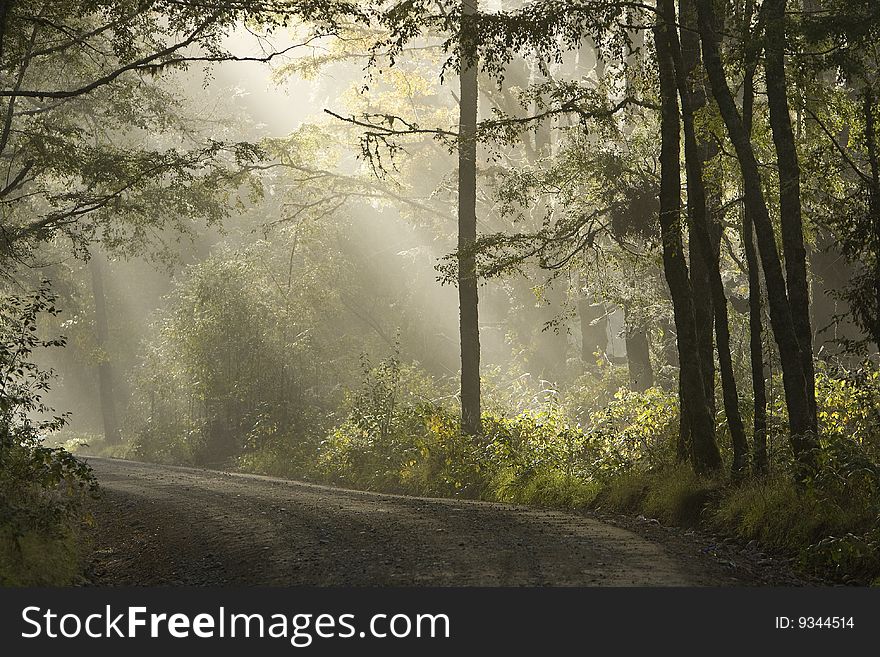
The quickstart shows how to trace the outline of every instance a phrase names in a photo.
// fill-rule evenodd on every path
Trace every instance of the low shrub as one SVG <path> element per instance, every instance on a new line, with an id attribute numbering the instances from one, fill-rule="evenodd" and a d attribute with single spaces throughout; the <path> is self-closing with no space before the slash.
<path id="1" fill-rule="evenodd" d="M 611 478 L 597 499 L 597 506 L 628 514 L 639 514 L 668 524 L 689 527 L 697 526 L 703 522 L 705 513 L 721 493 L 721 485 L 718 481 L 696 475 L 690 467 L 684 464 L 671 464 L 653 471 L 638 472 L 632 471 L 620 473 Z"/>
<path id="2" fill-rule="evenodd" d="M 86 495 L 97 493 L 97 484 L 89 467 L 63 448 L 49 448 L 43 444 L 46 437 L 58 431 L 66 421 L 66 416 L 52 416 L 53 411 L 42 402 L 42 396 L 49 388 L 53 372 L 41 370 L 31 359 L 36 349 L 63 345 L 63 340 L 42 340 L 37 335 L 37 319 L 40 313 L 56 314 L 54 300 L 45 285 L 34 293 L 24 296 L 6 296 L 0 302 L 0 584 L 25 586 L 67 584 L 73 582 L 80 570 L 79 558 L 82 542 L 79 530 L 88 518 L 83 515 L 81 503 Z"/>
<path id="3" fill-rule="evenodd" d="M 511 418 L 486 414 L 483 418 L 483 428 L 485 435 L 485 459 L 492 471 L 486 495 L 493 500 L 549 506 L 573 508 L 583 507 L 593 500 L 599 487 L 590 470 L 597 457 L 588 437 L 579 427 L 568 422 L 552 397 L 540 410 L 523 412 Z"/>
<path id="4" fill-rule="evenodd" d="M 718 481 L 696 475 L 689 465 L 679 464 L 658 472 L 653 476 L 642 506 L 644 514 L 667 524 L 689 527 L 694 527 L 700 524 L 707 509 L 720 493 L 720 485 Z"/>

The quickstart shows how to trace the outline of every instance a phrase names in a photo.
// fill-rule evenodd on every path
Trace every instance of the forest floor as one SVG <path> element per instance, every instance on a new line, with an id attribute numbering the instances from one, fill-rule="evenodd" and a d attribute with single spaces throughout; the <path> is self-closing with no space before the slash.
<path id="1" fill-rule="evenodd" d="M 782 561 L 765 556 L 752 547 L 738 545 L 697 532 L 665 527 L 647 519 L 579 514 L 476 501 L 419 498 L 346 490 L 261 476 L 88 457 L 102 487 L 103 497 L 90 503 L 96 522 L 92 535 L 92 556 L 86 571 L 87 585 L 308 585 L 403 586 L 634 585 L 669 586 L 803 585 Z"/>

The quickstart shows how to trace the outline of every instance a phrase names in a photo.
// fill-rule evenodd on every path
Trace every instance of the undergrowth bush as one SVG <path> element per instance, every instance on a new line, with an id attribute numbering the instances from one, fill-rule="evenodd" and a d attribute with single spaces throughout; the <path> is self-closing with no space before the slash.
<path id="1" fill-rule="evenodd" d="M 550 398 L 541 408 L 535 411 L 526 410 L 510 418 L 485 413 L 483 420 L 485 462 L 490 464 L 491 470 L 485 496 L 500 501 L 535 504 L 543 506 L 582 507 L 594 497 L 596 485 L 587 469 L 594 458 L 588 438 L 579 427 L 568 422 L 554 398 Z"/>
<path id="2" fill-rule="evenodd" d="M 542 390 L 534 395 L 535 406 L 506 417 L 493 408 L 482 415 L 483 435 L 477 439 L 461 435 L 456 405 L 437 401 L 449 398 L 431 389 L 417 368 L 402 365 L 396 354 L 374 366 L 364 360 L 362 387 L 347 398 L 345 418 L 329 434 L 318 450 L 316 473 L 323 479 L 346 486 L 423 495 L 452 495 L 565 508 L 582 508 L 591 504 L 608 479 L 637 463 L 644 465 L 659 463 L 671 449 L 673 428 L 678 420 L 674 396 L 656 388 L 639 395 L 620 389 L 608 405 L 594 412 L 589 430 L 570 420 L 554 390 Z"/>
<path id="3" fill-rule="evenodd" d="M 360 388 L 345 398 L 346 414 L 342 422 L 330 432 L 318 449 L 316 470 L 322 477 L 337 484 L 373 490 L 383 490 L 421 495 L 450 495 L 479 496 L 482 480 L 477 443 L 460 434 L 457 418 L 452 408 L 435 400 L 439 397 L 417 368 L 401 365 L 399 355 L 395 354 L 374 366 L 365 356 L 362 360 L 363 375 Z"/>
<path id="4" fill-rule="evenodd" d="M 45 286 L 27 296 L 5 296 L 0 303 L 0 584 L 18 586 L 69 584 L 75 580 L 80 570 L 79 558 L 82 542 L 78 531 L 84 519 L 81 504 L 85 495 L 96 492 L 97 485 L 89 467 L 63 448 L 50 448 L 43 444 L 47 435 L 57 432 L 65 423 L 66 416 L 52 416 L 53 411 L 42 402 L 42 396 L 49 388 L 53 372 L 41 370 L 32 360 L 34 350 L 63 345 L 63 340 L 43 340 L 38 337 L 37 320 L 41 313 L 56 314 L 54 299 Z"/>

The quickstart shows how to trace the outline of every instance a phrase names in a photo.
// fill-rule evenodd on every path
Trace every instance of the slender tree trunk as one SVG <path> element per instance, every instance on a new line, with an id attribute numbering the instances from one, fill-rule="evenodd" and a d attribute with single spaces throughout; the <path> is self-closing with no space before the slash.
<path id="1" fill-rule="evenodd" d="M 650 338 L 643 313 L 637 312 L 629 305 L 624 305 L 625 343 L 630 385 L 630 389 L 637 392 L 643 392 L 654 385 L 654 374 L 650 357 Z M 632 30 L 628 32 L 632 42 L 633 50 L 629 53 L 626 59 L 625 81 L 627 94 L 633 94 L 634 74 L 638 69 L 637 65 L 638 53 L 644 45 L 644 36 L 641 30 Z M 624 127 L 624 133 L 628 138 L 632 135 L 635 125 L 628 123 Z"/>
<path id="2" fill-rule="evenodd" d="M 863 112 L 865 123 L 865 137 L 871 174 L 870 179 L 869 202 L 870 227 L 872 236 L 874 256 L 873 269 L 874 299 L 874 319 L 872 331 L 872 338 L 880 352 L 880 156 L 878 156 L 875 115 L 876 103 L 872 90 L 868 87 L 864 90 L 863 103 Z"/>
<path id="3" fill-rule="evenodd" d="M 749 342 L 751 374 L 753 393 L 753 444 L 752 463 L 753 473 L 757 475 L 766 474 L 768 467 L 767 442 L 768 433 L 767 414 L 767 397 L 763 354 L 761 292 L 758 258 L 754 241 L 754 230 L 752 220 L 746 210 L 743 216 L 743 240 L 748 270 L 749 294 Z"/>
<path id="4" fill-rule="evenodd" d="M 696 150 L 688 146 L 688 120 L 692 126 L 692 116 L 705 102 L 705 98 L 696 99 L 692 92 L 687 99 L 682 96 L 679 90 L 681 109 L 685 132 L 685 145 L 689 255 L 690 272 L 694 298 L 703 301 L 695 304 L 695 315 L 707 398 L 714 415 L 715 409 L 714 304 L 711 276 L 711 260 L 701 256 L 697 222 L 702 221 L 708 225 L 705 196 L 705 188 L 702 181 L 702 168 L 707 152 L 700 144 Z M 693 91 L 690 78 L 699 67 L 699 40 L 692 29 L 695 23 L 695 16 L 691 0 L 680 0 L 679 5 L 679 21 L 682 26 L 680 42 L 675 31 L 675 3 L 662 0 L 660 8 L 670 28 L 670 36 L 676 67 L 676 82 L 683 72 L 688 91 Z M 700 169 L 699 182 L 693 178 L 694 166 Z M 693 194 L 690 187 L 699 185 Z M 693 144 L 697 143 L 694 135 Z"/>
<path id="5" fill-rule="evenodd" d="M 460 76 L 460 94 L 458 196 L 458 281 L 460 312 L 462 432 L 474 436 L 481 434 L 480 363 L 480 351 L 478 313 L 478 286 L 474 248 L 476 237 L 476 135 L 478 88 L 477 74 L 478 68 L 473 40 L 469 33 L 468 26 L 477 10 L 477 0 L 462 0 L 462 60 Z"/>
<path id="6" fill-rule="evenodd" d="M 104 277 L 99 255 L 95 254 L 89 260 L 89 267 L 91 276 L 95 310 L 96 341 L 100 359 L 97 366 L 98 386 L 105 442 L 112 444 L 119 443 L 120 435 L 116 411 L 115 398 L 115 389 L 113 381 L 113 371 L 107 355 L 108 337 L 109 332 L 104 285 Z"/>
<path id="7" fill-rule="evenodd" d="M 801 357 L 806 383 L 806 392 L 810 410 L 810 424 L 816 424 L 815 372 L 814 372 L 808 284 L 800 189 L 800 171 L 788 100 L 785 65 L 786 32 L 784 23 L 787 0 L 766 0 L 766 19 L 765 74 L 770 123 L 778 161 L 779 177 L 780 220 L 787 289 L 795 331 L 801 351 Z"/>
<path id="8" fill-rule="evenodd" d="M 701 473 L 714 471 L 720 468 L 721 460 L 716 441 L 714 419 L 705 392 L 702 367 L 694 317 L 694 301 L 682 242 L 681 221 L 680 120 L 674 67 L 671 52 L 669 26 L 662 19 L 654 29 L 659 71 L 661 103 L 661 143 L 660 224 L 665 276 L 672 296 L 680 365 L 680 391 L 682 415 L 687 418 L 691 433 L 690 454 L 695 471 Z"/>
<path id="9" fill-rule="evenodd" d="M 759 252 L 766 281 L 771 323 L 775 340 L 779 349 L 787 407 L 789 412 L 789 425 L 792 450 L 802 466 L 811 469 L 814 463 L 811 452 L 817 445 L 815 415 L 811 412 L 799 343 L 786 290 L 786 285 L 774 230 L 763 194 L 761 177 L 749 136 L 745 130 L 728 83 L 720 56 L 714 22 L 713 0 L 696 0 L 704 63 L 716 102 L 737 156 L 743 180 L 745 203 L 753 220 L 758 240 Z"/>
<path id="10" fill-rule="evenodd" d="M 707 264 L 698 247 L 699 238 L 693 216 L 693 201 L 691 173 L 686 173 L 688 226 L 690 277 L 694 298 L 701 301 L 694 305 L 695 322 L 703 374 L 703 380 L 707 398 L 714 413 L 715 408 L 714 395 L 715 383 L 714 328 L 713 300 L 709 270 Z"/>
<path id="11" fill-rule="evenodd" d="M 753 221 L 747 207 L 743 207 L 742 236 L 748 273 L 749 293 L 749 342 L 751 375 L 753 394 L 753 441 L 752 468 L 754 475 L 765 475 L 769 468 L 767 448 L 768 431 L 767 416 L 767 398 L 763 349 L 763 333 L 761 287 L 758 257 L 755 245 Z M 746 133 L 751 136 L 753 119 L 755 62 L 747 61 L 743 84 L 743 122 Z M 753 6 L 749 5 L 746 25 L 750 25 Z"/>
<path id="12" fill-rule="evenodd" d="M 702 263 L 701 272 L 706 277 L 707 295 L 711 300 L 711 310 L 714 314 L 714 320 L 724 405 L 733 445 L 733 470 L 740 473 L 748 464 L 748 444 L 739 408 L 739 400 L 731 353 L 729 323 L 726 293 L 721 275 L 719 255 L 713 245 L 709 229 L 706 195 L 703 179 L 703 149 L 699 147 L 694 122 L 694 110 L 688 72 L 697 66 L 688 67 L 684 62 L 677 34 L 674 28 L 675 20 L 674 0 L 661 0 L 663 9 L 663 19 L 669 27 L 668 32 L 672 56 L 675 66 L 677 87 L 681 101 L 685 141 L 685 155 L 687 175 L 688 211 L 697 254 L 691 257 L 692 272 L 697 261 Z M 714 381 L 706 393 L 714 395 Z M 713 357 L 710 341 L 709 358 Z M 696 284 L 693 293 L 698 294 Z"/>

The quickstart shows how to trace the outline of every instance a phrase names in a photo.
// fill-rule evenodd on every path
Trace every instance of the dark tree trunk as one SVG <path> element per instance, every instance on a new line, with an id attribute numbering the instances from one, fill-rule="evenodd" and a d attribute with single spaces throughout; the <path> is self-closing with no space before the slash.
<path id="1" fill-rule="evenodd" d="M 733 471 L 742 472 L 748 464 L 748 444 L 739 408 L 739 400 L 731 353 L 729 323 L 726 293 L 721 275 L 719 255 L 714 246 L 710 233 L 705 189 L 703 179 L 703 162 L 705 150 L 698 144 L 694 122 L 694 107 L 688 73 L 697 67 L 697 62 L 684 62 L 676 31 L 671 27 L 668 31 L 672 55 L 676 72 L 676 80 L 681 101 L 685 140 L 685 154 L 687 174 L 688 209 L 696 256 L 691 257 L 692 271 L 696 270 L 695 266 L 699 261 L 701 274 L 705 277 L 706 297 L 700 297 L 696 283 L 694 287 L 695 298 L 711 299 L 711 304 L 706 304 L 713 313 L 721 377 L 724 406 L 733 446 Z M 675 25 L 674 0 L 662 0 L 664 19 L 668 26 Z M 714 380 L 712 380 L 706 395 L 714 395 Z M 708 359 L 713 359 L 710 331 Z M 683 15 L 682 25 L 694 22 Z M 704 359 L 704 377 L 707 365 Z M 708 322 L 711 330 L 711 314 Z"/>
<path id="2" fill-rule="evenodd" d="M 727 81 L 720 55 L 714 24 L 713 0 L 697 0 L 697 5 L 704 63 L 716 102 L 737 156 L 743 180 L 745 203 L 754 223 L 762 265 L 766 279 L 771 325 L 780 354 L 793 452 L 803 467 L 813 468 L 812 450 L 817 446 L 815 416 L 811 411 L 800 348 L 787 295 L 786 285 L 774 230 L 763 194 L 761 177 L 749 136 L 745 130 Z"/>
<path id="3" fill-rule="evenodd" d="M 767 433 L 767 398 L 764 360 L 763 355 L 763 333 L 761 287 L 758 257 L 755 245 L 753 223 L 747 207 L 743 208 L 742 236 L 748 273 L 749 293 L 749 343 L 751 374 L 753 394 L 753 442 L 752 465 L 753 473 L 760 476 L 768 472 Z M 754 84 L 755 62 L 747 60 L 743 83 L 743 122 L 746 133 L 751 137 L 755 91 Z M 746 25 L 750 24 L 752 7 L 750 4 Z"/>
<path id="4" fill-rule="evenodd" d="M 578 300 L 577 305 L 581 335 L 581 359 L 586 371 L 595 370 L 597 361 L 604 354 L 607 347 L 607 312 L 603 304 L 596 304 L 582 295 Z"/>
<path id="5" fill-rule="evenodd" d="M 784 22 L 787 0 L 766 0 L 766 15 L 765 74 L 770 123 L 777 155 L 779 176 L 780 221 L 788 296 L 795 330 L 800 348 L 812 425 L 816 425 L 815 377 L 813 361 L 812 332 L 810 321 L 809 296 L 800 189 L 800 170 L 790 113 L 786 83 L 785 58 L 786 34 Z"/>
<path id="6" fill-rule="evenodd" d="M 88 262 L 91 276 L 95 310 L 96 341 L 100 359 L 97 366 L 98 382 L 98 388 L 105 441 L 109 443 L 119 443 L 120 435 L 116 411 L 115 396 L 115 388 L 113 380 L 113 370 L 108 358 L 107 350 L 109 330 L 104 285 L 104 277 L 102 267 L 98 255 L 93 255 Z"/>
<path id="7" fill-rule="evenodd" d="M 753 407 L 753 442 L 752 465 L 754 474 L 760 475 L 766 473 L 768 468 L 767 441 L 767 397 L 763 354 L 761 292 L 758 259 L 754 242 L 754 232 L 752 220 L 747 211 L 743 215 L 743 240 L 748 270 L 749 292 L 749 327 L 750 331 L 749 342 L 751 373 L 754 402 Z"/>
<path id="8" fill-rule="evenodd" d="M 460 313 L 462 432 L 474 436 L 481 434 L 480 363 L 480 351 L 478 313 L 478 286 L 474 248 L 476 237 L 476 133 L 478 88 L 477 75 L 478 71 L 473 38 L 469 33 L 468 26 L 477 9 L 477 0 L 463 0 L 462 8 L 463 54 L 460 77 L 460 94 L 458 198 L 458 282 Z"/>
<path id="9" fill-rule="evenodd" d="M 694 195 L 691 190 L 691 173 L 686 173 L 687 184 L 688 240 L 690 247 L 689 261 L 690 267 L 690 277 L 694 298 L 701 301 L 694 306 L 695 323 L 703 373 L 703 381 L 707 398 L 714 413 L 715 408 L 714 397 L 715 380 L 714 329 L 713 301 L 709 269 L 697 245 L 699 241 L 693 215 Z"/>
<path id="10" fill-rule="evenodd" d="M 680 397 L 682 412 L 690 427 L 690 454 L 695 471 L 701 473 L 714 471 L 720 468 L 721 460 L 716 441 L 714 418 L 705 392 L 702 367 L 694 317 L 694 301 L 682 242 L 681 223 L 680 119 L 674 68 L 671 52 L 669 27 L 662 19 L 654 29 L 659 71 L 661 103 L 661 143 L 660 222 L 664 270 L 672 298 L 680 365 Z"/>
<path id="11" fill-rule="evenodd" d="M 703 367 L 704 383 L 710 405 L 714 415 L 715 407 L 714 310 L 708 261 L 699 255 L 697 244 L 699 239 L 696 233 L 694 204 L 700 200 L 689 190 L 693 183 L 691 169 L 686 167 L 687 179 L 688 240 L 690 247 L 690 273 L 694 298 L 704 301 L 695 305 L 695 317 Z M 680 60 L 676 64 L 676 73 L 678 77 L 683 61 L 685 77 L 692 75 L 699 65 L 699 40 L 691 29 L 682 29 L 680 46 L 676 48 L 677 40 L 671 44 L 674 50 L 674 56 Z M 681 25 L 692 29 L 695 19 L 691 0 L 681 0 L 679 7 Z M 675 25 L 675 15 L 674 2 L 660 5 L 660 9 L 669 25 Z M 705 98 L 697 99 L 691 94 L 689 107 L 692 114 L 705 103 Z M 705 158 L 706 151 L 700 147 L 698 167 L 702 168 L 702 163 Z M 682 115 L 684 119 L 686 110 L 684 99 L 682 99 Z M 700 192 L 705 200 L 705 193 L 700 177 Z M 688 156 L 687 135 L 686 131 L 686 163 Z M 707 219 L 703 201 L 703 216 Z M 689 155 L 692 159 L 695 153 L 691 151 Z M 692 89 L 690 79 L 687 88 Z"/>
<path id="12" fill-rule="evenodd" d="M 869 210 L 870 232 L 872 236 L 874 256 L 873 268 L 874 308 L 873 326 L 868 331 L 880 352 L 880 157 L 878 157 L 875 115 L 874 116 L 876 102 L 872 90 L 868 88 L 864 91 L 863 106 L 863 112 L 865 123 L 865 137 L 871 174 L 869 185 Z"/>
<path id="13" fill-rule="evenodd" d="M 630 386 L 632 391 L 643 392 L 653 386 L 654 381 L 653 370 L 650 358 L 650 344 L 647 330 L 640 318 L 634 318 L 632 312 L 625 307 L 625 339 Z"/>

